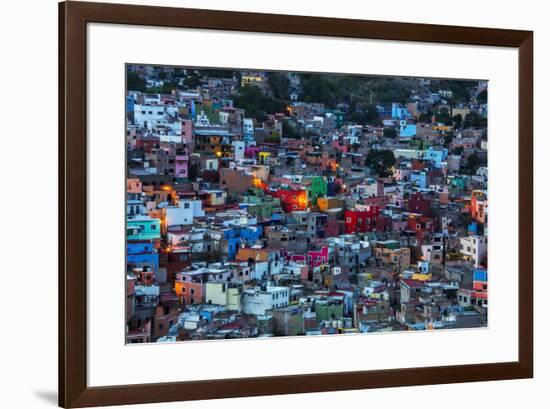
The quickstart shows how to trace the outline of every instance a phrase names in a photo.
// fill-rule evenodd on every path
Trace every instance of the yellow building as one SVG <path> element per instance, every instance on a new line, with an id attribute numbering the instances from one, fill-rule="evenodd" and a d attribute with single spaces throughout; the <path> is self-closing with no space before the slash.
<path id="1" fill-rule="evenodd" d="M 258 76 L 251 75 L 241 76 L 241 86 L 252 85 L 254 85 L 258 83 L 262 83 L 263 80 L 262 77 Z"/>
<path id="2" fill-rule="evenodd" d="M 240 312 L 242 307 L 241 302 L 241 295 L 242 291 L 240 287 L 223 282 L 206 282 L 206 292 L 205 299 L 207 303 L 218 305 L 226 306 L 228 310 Z"/>
<path id="3" fill-rule="evenodd" d="M 401 270 L 410 266 L 410 249 L 406 247 L 394 249 L 392 249 L 385 247 L 377 247 L 374 249 L 375 253 L 375 257 L 379 258 L 386 264 L 397 266 Z"/>
<path id="4" fill-rule="evenodd" d="M 259 161 L 261 164 L 265 164 L 267 160 L 271 155 L 271 153 L 270 152 L 262 151 L 260 152 L 259 153 Z"/>
<path id="5" fill-rule="evenodd" d="M 319 209 L 321 212 L 325 212 L 332 209 L 343 208 L 344 204 L 344 202 L 342 199 L 334 197 L 319 197 L 317 201 L 317 205 Z"/>
<path id="6" fill-rule="evenodd" d="M 430 273 L 423 273 L 417 272 L 413 274 L 411 278 L 414 280 L 423 281 L 427 281 L 431 280 L 432 276 L 432 274 Z"/>
<path id="7" fill-rule="evenodd" d="M 433 124 L 432 129 L 438 131 L 443 131 L 448 132 L 452 130 L 452 126 L 448 125 L 434 125 Z"/>

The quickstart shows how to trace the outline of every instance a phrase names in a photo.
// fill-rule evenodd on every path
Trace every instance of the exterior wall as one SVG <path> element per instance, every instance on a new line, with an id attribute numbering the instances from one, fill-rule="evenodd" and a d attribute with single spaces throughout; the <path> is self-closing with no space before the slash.
<path id="1" fill-rule="evenodd" d="M 160 239 L 161 229 L 160 223 L 160 219 L 136 218 L 127 221 L 127 240 L 156 240 Z"/>
<path id="2" fill-rule="evenodd" d="M 193 121 L 191 120 L 185 120 L 185 119 L 181 121 L 181 123 L 182 143 L 187 144 L 192 144 L 194 139 L 193 136 Z"/>
<path id="3" fill-rule="evenodd" d="M 181 201 L 178 207 L 174 206 L 166 207 L 166 223 L 167 227 L 183 225 L 189 225 L 193 223 L 193 209 L 188 201 Z"/>
<path id="4" fill-rule="evenodd" d="M 213 304 L 227 306 L 227 292 L 228 288 L 227 287 L 227 283 L 213 282 L 207 282 L 205 286 L 205 302 L 209 304 Z"/>
<path id="5" fill-rule="evenodd" d="M 165 107 L 162 105 L 150 105 L 134 104 L 134 123 L 142 127 L 145 127 L 151 130 L 154 126 L 155 121 L 163 119 L 165 114 Z"/>
<path id="6" fill-rule="evenodd" d="M 486 236 L 473 235 L 468 237 L 462 238 L 460 240 L 460 244 L 461 246 L 460 251 L 466 259 L 471 260 L 476 268 L 478 268 L 486 265 L 488 244 Z"/>
<path id="7" fill-rule="evenodd" d="M 352 234 L 363 233 L 368 232 L 375 228 L 377 219 L 379 214 L 379 208 L 376 206 L 366 206 L 364 210 L 346 210 L 344 215 L 345 221 L 345 234 Z"/>
<path id="8" fill-rule="evenodd" d="M 267 310 L 287 306 L 289 302 L 289 289 L 285 287 L 269 287 L 264 291 L 255 289 L 246 291 L 244 293 L 244 302 L 243 311 L 245 314 L 260 315 L 264 315 Z"/>
<path id="9" fill-rule="evenodd" d="M 131 193 L 138 194 L 142 193 L 142 184 L 140 180 L 138 179 L 127 179 L 127 193 Z"/>
<path id="10" fill-rule="evenodd" d="M 308 205 L 307 194 L 306 190 L 288 190 L 280 189 L 272 193 L 273 196 L 280 199 L 283 210 L 288 213 L 293 211 L 300 210 L 306 210 Z"/>
<path id="11" fill-rule="evenodd" d="M 204 302 L 204 284 L 197 282 L 176 280 L 174 283 L 174 290 L 179 299 L 186 304 L 196 304 Z"/>
<path id="12" fill-rule="evenodd" d="M 188 178 L 189 156 L 187 155 L 176 155 L 175 160 L 175 177 L 178 178 L 184 178 L 184 179 Z"/>
<path id="13" fill-rule="evenodd" d="M 225 168 L 220 170 L 220 185 L 222 189 L 226 189 L 230 192 L 234 192 L 243 193 L 245 192 L 254 185 L 254 177 L 251 175 L 246 175 L 243 171 Z"/>

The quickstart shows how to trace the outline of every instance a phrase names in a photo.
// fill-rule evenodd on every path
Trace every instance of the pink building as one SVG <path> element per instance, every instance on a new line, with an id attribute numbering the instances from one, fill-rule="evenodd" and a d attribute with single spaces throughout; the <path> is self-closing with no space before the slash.
<path id="1" fill-rule="evenodd" d="M 321 250 L 316 251 L 310 250 L 312 251 L 308 251 L 308 263 L 311 268 L 319 266 L 328 263 L 328 247 L 322 247 Z"/>
<path id="2" fill-rule="evenodd" d="M 193 122 L 192 120 L 184 119 L 181 123 L 182 143 L 187 144 L 192 144 L 194 139 L 193 136 Z"/>
<path id="3" fill-rule="evenodd" d="M 245 157 L 250 158 L 255 158 L 260 151 L 261 150 L 260 147 L 254 146 L 248 146 L 246 147 L 245 148 Z"/>
<path id="4" fill-rule="evenodd" d="M 189 158 L 190 157 L 186 154 L 182 155 L 176 155 L 175 160 L 175 177 L 178 178 L 188 178 Z"/>

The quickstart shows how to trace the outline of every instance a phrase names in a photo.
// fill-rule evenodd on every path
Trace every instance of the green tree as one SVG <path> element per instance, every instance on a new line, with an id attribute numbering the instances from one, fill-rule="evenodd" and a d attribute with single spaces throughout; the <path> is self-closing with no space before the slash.
<path id="1" fill-rule="evenodd" d="M 383 134 L 384 138 L 392 138 L 392 139 L 397 137 L 397 131 L 395 128 L 391 127 L 385 127 L 383 130 Z"/>
<path id="2" fill-rule="evenodd" d="M 317 74 L 302 74 L 301 86 L 302 88 L 300 99 L 307 102 L 316 102 L 323 103 L 334 108 L 337 94 L 337 88 L 334 82 L 326 76 Z"/>
<path id="3" fill-rule="evenodd" d="M 452 120 L 448 109 L 444 107 L 438 111 L 435 115 L 436 122 L 445 124 L 446 125 L 450 125 L 452 124 Z"/>
<path id="4" fill-rule="evenodd" d="M 234 105 L 237 107 L 245 110 L 247 116 L 255 119 L 261 122 L 266 119 L 267 114 L 271 114 L 284 111 L 285 107 L 284 102 L 270 97 L 263 94 L 260 89 L 252 85 L 245 86 L 240 89 L 240 93 L 234 97 Z"/>
<path id="5" fill-rule="evenodd" d="M 390 168 L 395 165 L 395 157 L 392 150 L 384 150 L 370 149 L 365 160 L 365 165 L 367 166 L 377 174 L 382 177 L 390 176 Z"/>
<path id="6" fill-rule="evenodd" d="M 197 76 L 193 75 L 189 75 L 183 80 L 183 84 L 189 89 L 194 89 L 200 85 L 201 83 L 200 79 Z"/>
<path id="7" fill-rule="evenodd" d="M 454 125 L 454 129 L 460 129 L 461 125 L 462 127 L 463 119 L 461 114 L 457 114 L 452 117 L 452 121 Z"/>
<path id="8" fill-rule="evenodd" d="M 452 142 L 454 136 L 452 132 L 448 132 L 446 133 L 445 133 L 443 145 L 445 148 L 449 148 L 449 147 Z"/>
<path id="9" fill-rule="evenodd" d="M 293 139 L 298 139 L 300 135 L 298 131 L 295 128 L 287 119 L 283 120 L 282 125 L 283 137 Z"/>
<path id="10" fill-rule="evenodd" d="M 478 94 L 476 98 L 479 104 L 480 103 L 487 103 L 488 93 L 487 95 L 487 90 L 483 90 Z"/>
<path id="11" fill-rule="evenodd" d="M 472 154 L 467 157 L 467 160 L 465 168 L 466 172 L 471 175 L 475 174 L 478 168 L 481 164 L 481 160 L 476 154 Z"/>
<path id="12" fill-rule="evenodd" d="M 462 146 L 458 146 L 454 148 L 451 153 L 454 155 L 462 155 L 462 154 L 464 151 L 464 147 Z"/>
<path id="13" fill-rule="evenodd" d="M 359 124 L 366 125 L 376 125 L 380 124 L 380 116 L 378 110 L 374 104 L 368 104 L 355 108 L 351 113 L 347 115 L 347 121 Z"/>
<path id="14" fill-rule="evenodd" d="M 418 117 L 418 121 L 424 123 L 431 123 L 433 114 L 432 113 L 431 111 L 426 111 L 428 112 L 422 112 Z"/>
<path id="15" fill-rule="evenodd" d="M 133 71 L 128 71 L 126 80 L 127 84 L 127 90 L 132 91 L 139 91 L 144 92 L 147 90 L 146 85 L 146 81 L 140 75 Z"/>
<path id="16" fill-rule="evenodd" d="M 280 136 L 278 132 L 274 131 L 272 131 L 268 137 L 267 135 L 266 141 L 270 143 L 279 143 L 280 141 Z"/>
<path id="17" fill-rule="evenodd" d="M 463 127 L 466 128 L 477 128 L 477 129 L 486 127 L 487 125 L 487 119 L 482 116 L 476 112 L 474 111 L 470 111 L 466 116 L 464 120 Z"/>
<path id="18" fill-rule="evenodd" d="M 274 72 L 270 72 L 268 79 L 268 83 L 272 91 L 275 98 L 283 100 L 289 100 L 289 93 L 290 81 L 286 75 L 280 73 Z"/>

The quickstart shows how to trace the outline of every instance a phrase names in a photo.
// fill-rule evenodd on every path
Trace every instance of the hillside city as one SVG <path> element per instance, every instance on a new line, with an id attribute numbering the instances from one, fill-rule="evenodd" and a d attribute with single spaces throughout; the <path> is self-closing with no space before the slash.
<path id="1" fill-rule="evenodd" d="M 488 250 L 487 81 L 458 80 L 173 67 L 127 64 L 126 119 L 127 174 L 126 189 L 126 343 L 171 342 L 283 336 L 320 335 L 487 327 L 488 300 L 487 255 Z"/>

